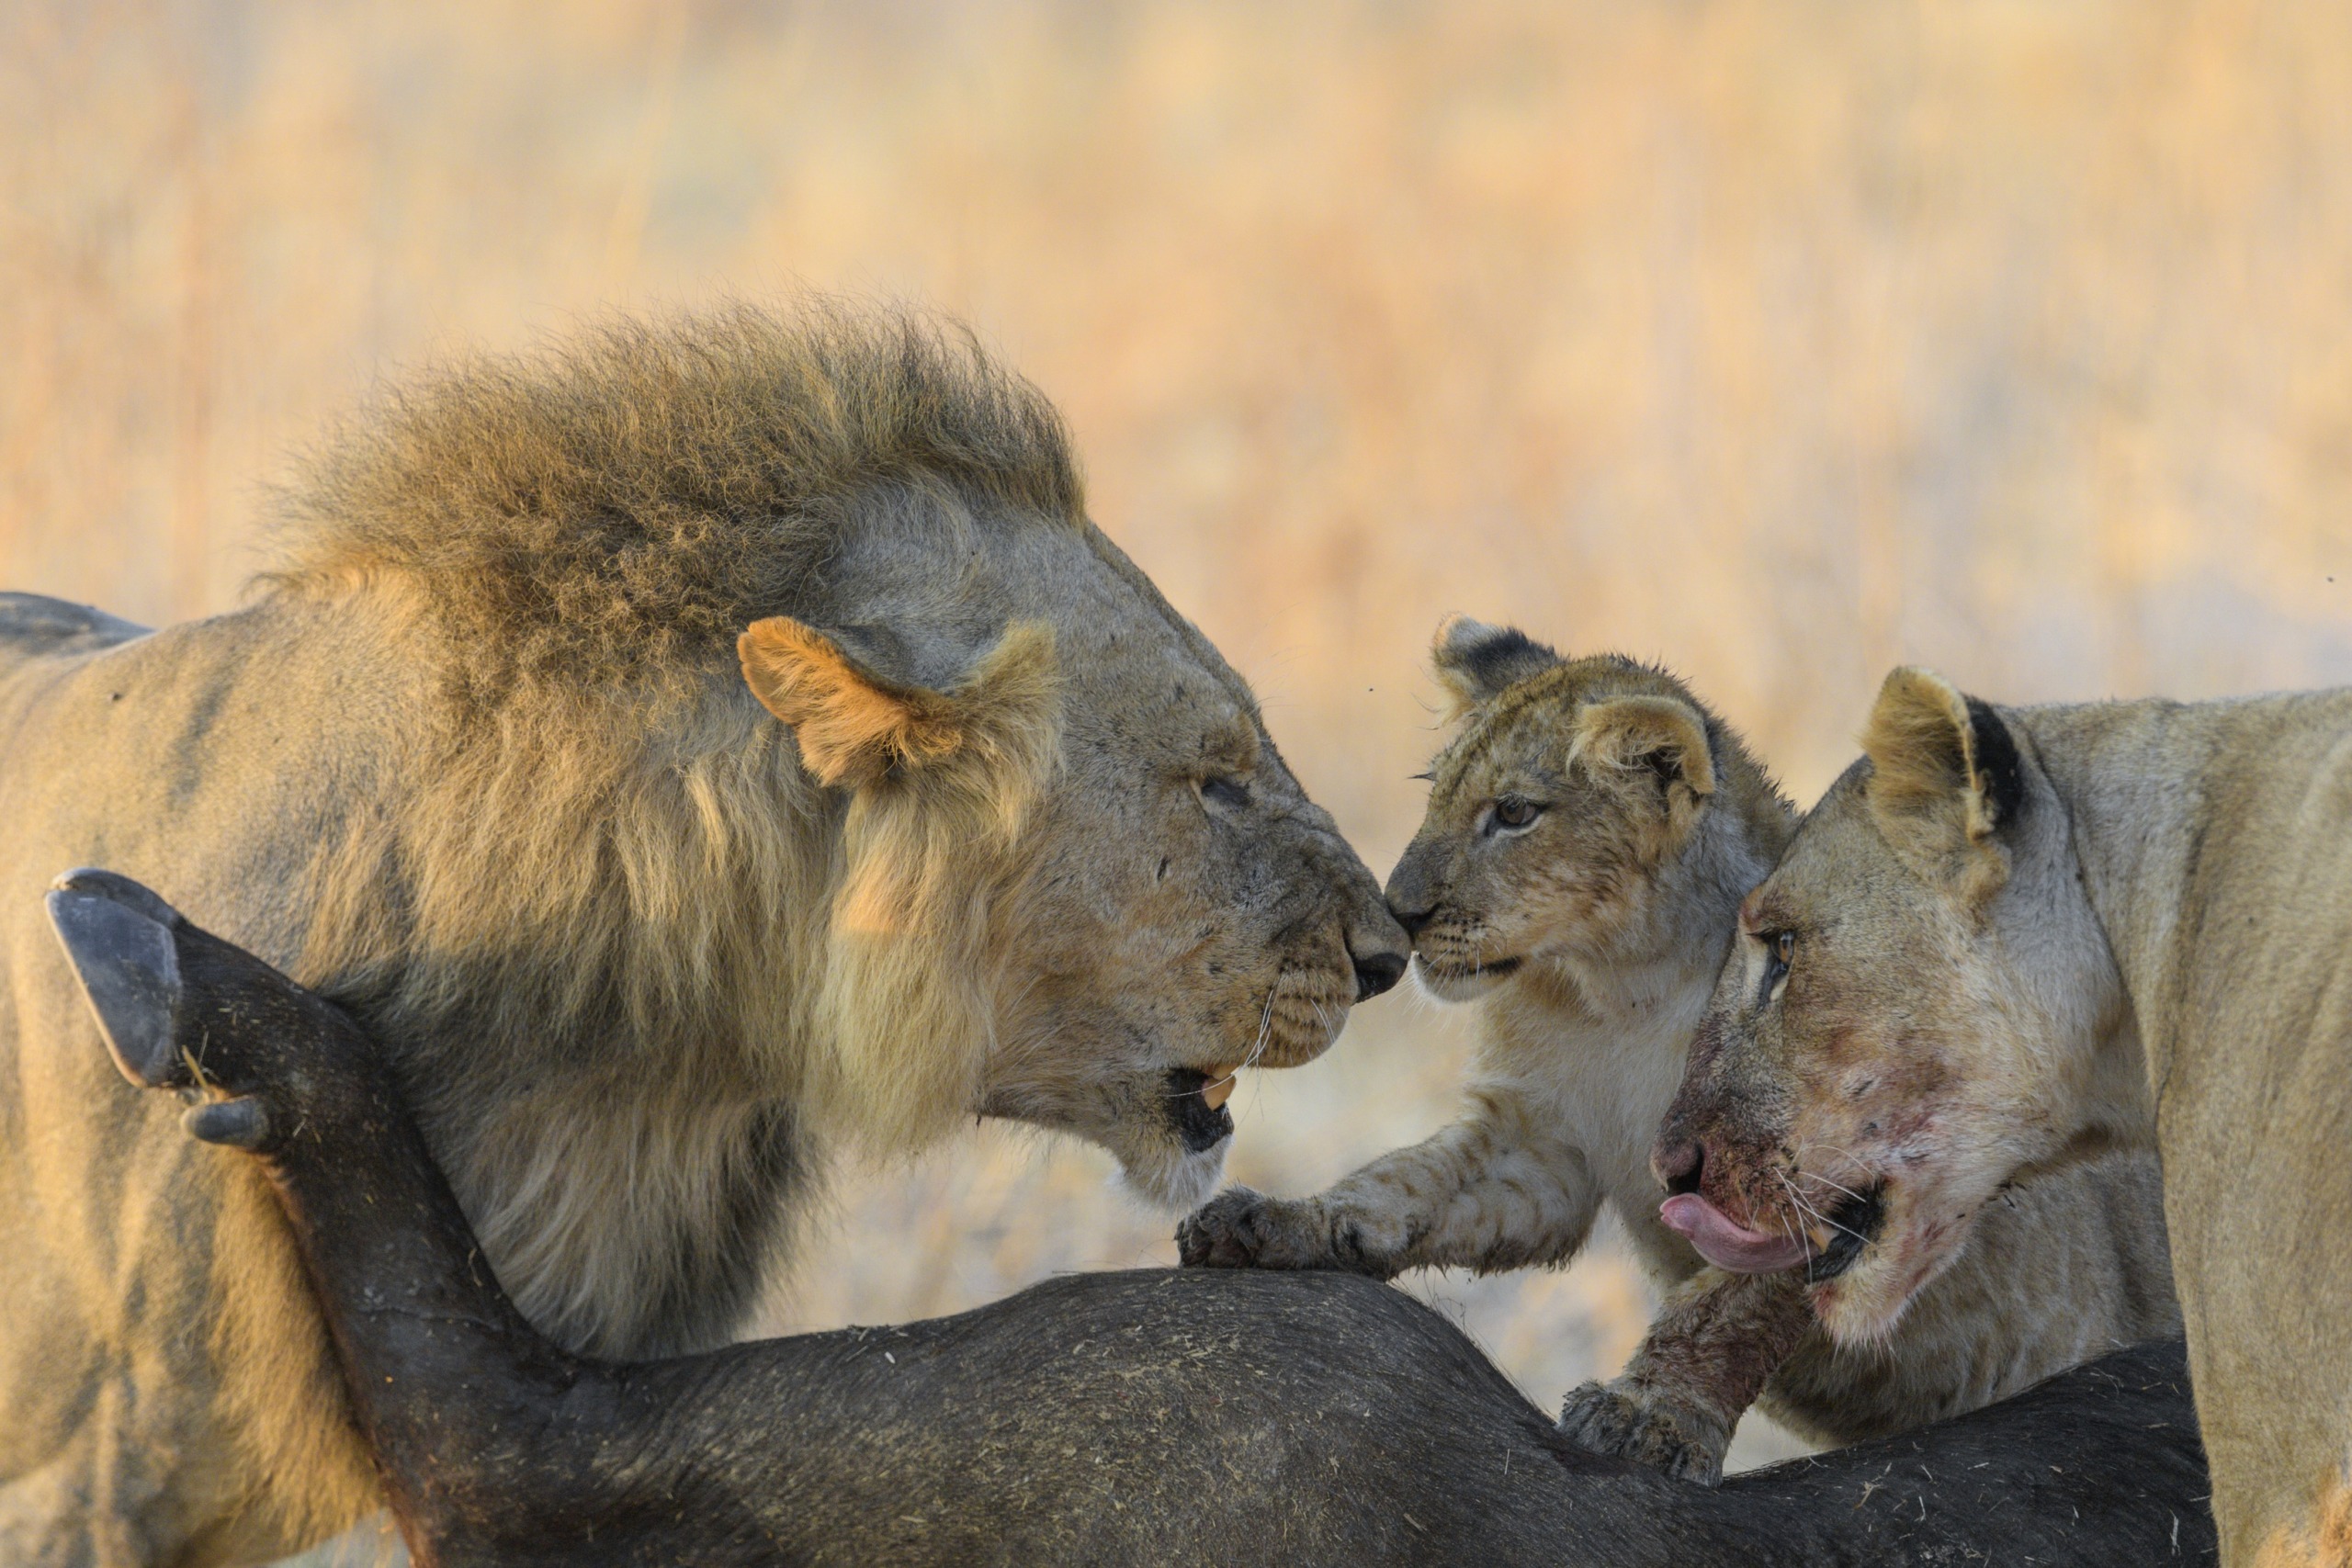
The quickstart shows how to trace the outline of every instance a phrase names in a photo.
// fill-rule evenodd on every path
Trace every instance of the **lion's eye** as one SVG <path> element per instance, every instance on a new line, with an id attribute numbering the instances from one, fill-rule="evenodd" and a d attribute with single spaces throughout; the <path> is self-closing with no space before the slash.
<path id="1" fill-rule="evenodd" d="M 1769 1002 L 1776 989 L 1788 977 L 1796 944 L 1796 936 L 1792 931 L 1782 931 L 1760 933 L 1759 939 L 1765 946 L 1767 956 L 1761 991 L 1761 1001 Z"/>
<path id="2" fill-rule="evenodd" d="M 1544 809 L 1540 805 L 1514 795 L 1500 797 L 1495 804 L 1490 820 L 1491 826 L 1512 829 L 1522 829 L 1533 823 Z"/>
<path id="3" fill-rule="evenodd" d="M 1241 808 L 1250 802 L 1249 786 L 1240 781 L 1227 776 L 1219 775 L 1208 778 L 1201 784 L 1200 790 L 1204 799 L 1224 809 L 1234 810 Z"/>

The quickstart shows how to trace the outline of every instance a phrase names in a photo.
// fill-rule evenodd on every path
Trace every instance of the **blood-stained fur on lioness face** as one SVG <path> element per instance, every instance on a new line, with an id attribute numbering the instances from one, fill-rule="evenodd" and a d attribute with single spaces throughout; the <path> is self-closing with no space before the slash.
<path id="1" fill-rule="evenodd" d="M 1741 905 L 1738 931 L 1656 1150 L 1655 1165 L 1699 1250 L 1728 1269 L 1802 1243 L 1815 1306 L 1831 1334 L 1849 1342 L 1883 1337 L 1917 1291 L 1957 1257 L 1977 1215 L 2019 1171 L 2120 1142 L 2146 1142 L 2132 1115 L 2141 1097 L 2128 1054 L 2099 1049 L 2129 1015 L 2103 932 L 2070 868 L 2064 813 L 2027 787 L 2026 764 L 2001 715 L 1921 671 L 1890 676 L 1865 737 L 1866 756 L 1836 783 L 1804 822 L 1777 868 Z"/>

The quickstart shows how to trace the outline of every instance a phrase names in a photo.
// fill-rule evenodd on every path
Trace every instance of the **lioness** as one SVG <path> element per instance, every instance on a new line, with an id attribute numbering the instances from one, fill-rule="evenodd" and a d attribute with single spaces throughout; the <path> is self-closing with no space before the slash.
<path id="1" fill-rule="evenodd" d="M 1659 1161 L 1708 1236 L 1738 1247 L 1792 1221 L 1800 1199 L 1822 1205 L 1868 1238 L 1849 1268 L 1813 1291 L 1824 1322 L 1840 1341 L 1873 1343 L 2002 1217 L 2004 1188 L 2020 1164 L 2055 1170 L 2116 1145 L 2160 1150 L 2175 1265 L 2226 1562 L 2352 1562 L 2352 691 L 2188 705 L 2161 701 L 2003 709 L 1966 696 L 1934 673 L 1904 668 L 1889 675 L 1865 729 L 1865 754 L 1806 819 L 1779 867 L 1740 907 L 1739 930 L 1659 1145 Z M 2077 1292 L 2053 1280 L 2048 1310 L 2072 1311 Z"/>
<path id="2" fill-rule="evenodd" d="M 1673 676 L 1615 656 L 1566 660 L 1520 633 L 1461 620 L 1440 631 L 1432 660 L 1464 728 L 1433 764 L 1427 819 L 1388 881 L 1388 900 L 1413 936 L 1421 983 L 1443 999 L 1484 998 L 1476 1075 L 1465 1117 L 1420 1145 L 1381 1157 L 1317 1198 L 1284 1201 L 1236 1188 L 1185 1222 L 1180 1239 L 1188 1263 L 1355 1269 L 1386 1277 L 1408 1267 L 1456 1265 L 1485 1270 L 1563 1262 L 1581 1247 L 1603 1201 L 1618 1213 L 1666 1303 L 1645 1342 L 1620 1378 L 1571 1393 L 1561 1423 L 1579 1441 L 1713 1482 L 1738 1416 L 1752 1400 L 1815 1440 L 1838 1444 L 1902 1429 L 1996 1400 L 2107 1349 L 2177 1331 L 2154 1160 L 2125 1154 L 2013 1184 L 1966 1254 L 1867 1355 L 1842 1353 L 1815 1325 L 1800 1276 L 1826 1280 L 1851 1260 L 1854 1238 L 1810 1210 L 1734 1259 L 1748 1273 L 1708 1268 L 1661 1207 L 1647 1153 L 1728 947 L 1741 897 L 1767 874 L 1793 830 L 1796 814 L 1736 735 Z"/>
<path id="3" fill-rule="evenodd" d="M 1368 873 L 1285 769 L 1243 681 L 1090 521 L 1059 420 L 1042 396 L 950 331 L 815 305 L 616 326 L 540 356 L 469 363 L 397 391 L 324 448 L 289 503 L 282 562 L 239 613 L 152 633 L 90 610 L 15 595 L 0 603 L 0 1562 L 11 1566 L 249 1562 L 302 1546 L 373 1507 L 377 1487 L 279 1214 L 258 1174 L 192 1148 L 165 1108 L 119 1095 L 40 908 L 48 878 L 96 859 L 164 886 L 192 915 L 344 1002 L 380 1038 L 493 1268 L 532 1323 L 571 1349 L 634 1359 L 724 1341 L 846 1140 L 906 1147 L 986 1113 L 1076 1132 L 1112 1150 L 1145 1194 L 1187 1206 L 1213 1189 L 1232 1124 L 1217 1089 L 1237 1064 L 1294 1065 L 1323 1050 L 1352 1004 L 1401 975 L 1408 949 Z"/>

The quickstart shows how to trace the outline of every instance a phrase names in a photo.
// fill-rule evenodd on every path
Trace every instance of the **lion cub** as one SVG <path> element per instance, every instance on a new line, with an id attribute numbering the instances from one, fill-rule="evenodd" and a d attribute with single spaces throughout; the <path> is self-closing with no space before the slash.
<path id="1" fill-rule="evenodd" d="M 1426 821 L 1389 879 L 1388 900 L 1413 937 L 1421 984 L 1444 1000 L 1482 1000 L 1481 1040 L 1464 1115 L 1427 1141 L 1378 1158 L 1318 1197 L 1288 1201 L 1231 1188 L 1182 1224 L 1178 1241 L 1186 1265 L 1350 1269 L 1386 1278 L 1410 1267 L 1461 1266 L 1482 1271 L 1566 1262 L 1582 1246 L 1604 1201 L 1616 1210 L 1665 1302 L 1646 1340 L 1619 1378 L 1571 1393 L 1561 1427 L 1584 1445 L 1713 1482 L 1738 1416 L 1753 1402 L 1814 1440 L 1842 1445 L 1987 1404 L 2109 1348 L 2178 1331 L 2154 1161 L 2114 1153 L 2012 1183 L 1984 1214 L 1969 1246 L 1872 1351 L 1836 1353 L 1813 1319 L 1804 1284 L 1850 1260 L 1869 1227 L 1859 1213 L 1832 1212 L 1795 1237 L 1781 1272 L 1733 1274 L 1709 1266 L 1662 1220 L 1649 1152 L 1730 944 L 1740 898 L 1770 873 L 1795 828 L 1796 813 L 1736 735 L 1671 676 L 1616 656 L 1567 660 L 1517 632 L 1460 619 L 1441 629 L 1432 656 L 1463 728 L 1434 764 Z"/>

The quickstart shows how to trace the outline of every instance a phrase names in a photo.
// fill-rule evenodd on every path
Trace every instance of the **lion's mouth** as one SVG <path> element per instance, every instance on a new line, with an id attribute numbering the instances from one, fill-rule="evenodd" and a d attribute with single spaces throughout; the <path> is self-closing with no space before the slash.
<path id="1" fill-rule="evenodd" d="M 1846 1193 L 1836 1206 L 1804 1226 L 1810 1245 L 1804 1267 L 1807 1284 L 1823 1284 L 1847 1272 L 1877 1237 L 1885 1219 L 1883 1182 L 1858 1192 Z"/>
<path id="2" fill-rule="evenodd" d="M 1220 1068 L 1211 1072 L 1180 1066 L 1167 1073 L 1167 1115 L 1180 1141 L 1189 1153 L 1204 1153 L 1233 1134 L 1235 1123 L 1226 1105 L 1238 1077 L 1238 1068 Z"/>

